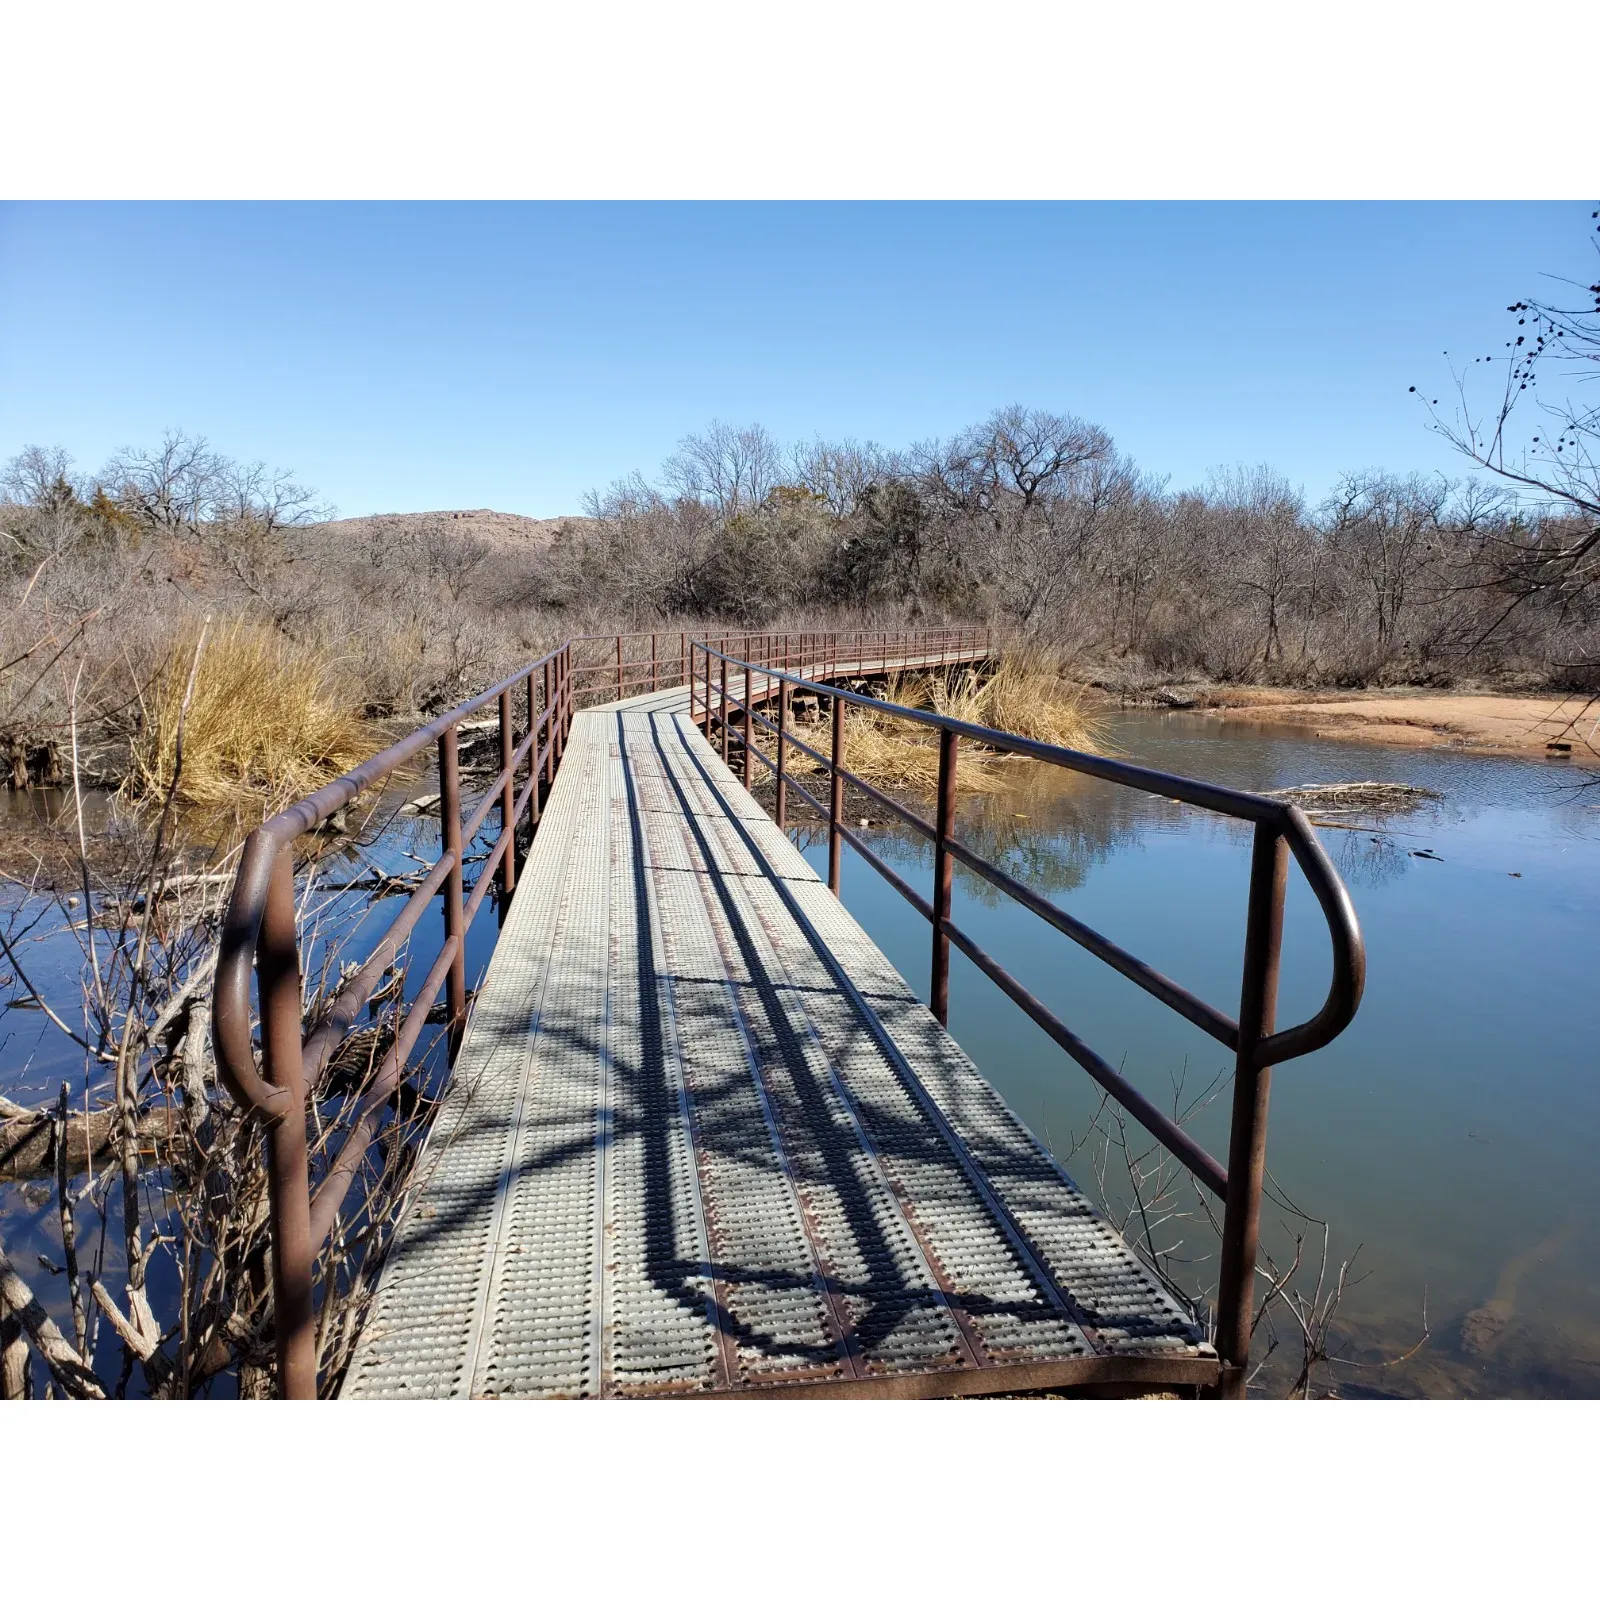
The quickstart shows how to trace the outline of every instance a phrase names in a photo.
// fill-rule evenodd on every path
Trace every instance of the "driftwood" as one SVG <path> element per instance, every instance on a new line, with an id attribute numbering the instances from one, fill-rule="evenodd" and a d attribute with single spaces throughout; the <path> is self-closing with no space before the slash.
<path id="1" fill-rule="evenodd" d="M 73 1398 L 105 1398 L 105 1393 L 97 1377 L 84 1363 L 5 1256 L 4 1250 L 0 1247 L 0 1318 L 13 1318 L 21 1325 L 63 1392 Z"/>
<path id="2" fill-rule="evenodd" d="M 46 1178 L 58 1174 L 56 1139 L 59 1122 L 51 1110 L 28 1110 L 0 1100 L 0 1181 Z M 120 1114 L 114 1106 L 88 1113 L 74 1112 L 68 1119 L 62 1144 L 61 1175 L 73 1175 L 110 1164 L 119 1158 Z M 176 1114 L 170 1105 L 147 1108 L 135 1121 L 139 1158 L 159 1157 L 177 1135 Z"/>
<path id="3" fill-rule="evenodd" d="M 1336 814 L 1331 808 L 1367 813 L 1405 811 L 1442 798 L 1438 793 L 1419 786 L 1370 780 L 1303 785 L 1263 792 L 1264 797 L 1285 800 L 1298 805 L 1310 816 Z"/>
<path id="4" fill-rule="evenodd" d="M 29 1348 L 21 1322 L 13 1315 L 7 1313 L 0 1316 L 0 1400 L 23 1400 L 32 1398 L 31 1385 L 31 1358 Z"/>
<path id="5" fill-rule="evenodd" d="M 74 1207 L 68 1183 L 67 1140 L 57 1137 L 55 1141 L 54 1157 L 58 1211 L 74 1326 L 75 1344 L 80 1356 L 87 1357 L 86 1326 L 76 1248 L 76 1231 Z M 58 1131 L 69 1126 L 71 1117 L 70 1094 L 68 1086 L 64 1081 L 60 1086 L 56 1125 Z"/>

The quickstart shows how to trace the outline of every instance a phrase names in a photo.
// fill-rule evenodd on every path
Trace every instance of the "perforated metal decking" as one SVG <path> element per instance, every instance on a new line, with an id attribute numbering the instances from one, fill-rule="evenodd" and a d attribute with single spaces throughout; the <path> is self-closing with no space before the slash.
<path id="1" fill-rule="evenodd" d="M 1210 1383 L 1217 1365 L 1192 1317 L 1094 1211 L 681 713 L 681 693 L 580 714 L 422 1162 L 422 1181 L 397 1234 L 343 1391 L 346 1396 L 943 1395 L 1105 1384 L 1160 1386 Z"/>

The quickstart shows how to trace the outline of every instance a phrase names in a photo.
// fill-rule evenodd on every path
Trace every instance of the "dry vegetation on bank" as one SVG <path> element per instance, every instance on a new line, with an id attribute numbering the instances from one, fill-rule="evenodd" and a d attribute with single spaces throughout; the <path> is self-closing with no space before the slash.
<path id="1" fill-rule="evenodd" d="M 962 672 L 948 676 L 908 676 L 890 680 L 883 691 L 886 700 L 1024 737 L 1092 752 L 1097 746 L 1093 720 L 1084 707 L 1081 687 L 1065 681 L 1043 653 L 1024 649 L 1006 653 L 994 673 Z M 938 734 L 903 718 L 853 708 L 846 721 L 846 765 L 872 783 L 932 790 L 937 784 L 939 761 Z M 992 792 L 1005 784 L 1000 764 L 1007 758 L 969 742 L 964 745 L 956 768 L 958 788 L 970 792 Z"/>
<path id="2" fill-rule="evenodd" d="M 131 766 L 126 785 L 135 796 L 159 800 L 171 795 L 186 805 L 213 812 L 230 809 L 247 825 L 356 765 L 380 746 L 350 687 L 346 663 L 312 642 L 297 644 L 261 624 L 239 619 L 218 628 L 190 627 L 180 632 L 144 701 L 143 714 L 131 745 Z"/>
<path id="3" fill-rule="evenodd" d="M 74 717 L 87 773 L 158 790 L 170 766 L 173 698 L 182 663 L 203 626 L 212 639 L 198 681 L 187 791 L 269 796 L 268 771 L 297 787 L 363 747 L 353 718 L 434 714 L 571 632 L 754 625 L 839 626 L 985 621 L 1024 649 L 1032 666 L 1110 685 L 1193 679 L 1320 688 L 1479 682 L 1586 689 L 1600 645 L 1600 607 L 1585 587 L 1528 590 L 1528 553 L 1570 542 L 1570 518 L 1528 511 L 1488 488 L 1372 473 L 1350 475 L 1325 505 L 1310 507 L 1266 469 L 1218 475 L 1204 491 L 1168 494 L 1137 470 L 1099 429 L 1078 419 L 1010 408 L 952 438 L 897 452 L 847 442 L 780 451 L 763 429 L 716 426 L 685 441 L 652 483 L 637 474 L 592 497 L 587 517 L 540 524 L 451 514 L 330 521 L 291 475 L 229 461 L 182 433 L 81 477 L 64 451 L 27 449 L 0 472 L 0 738 L 14 783 L 56 781 Z M 1031 722 L 1004 674 L 975 718 L 1069 743 L 1081 738 L 1075 720 Z M 219 732 L 241 705 L 260 737 L 233 744 Z M 268 743 L 267 723 L 293 731 Z"/>

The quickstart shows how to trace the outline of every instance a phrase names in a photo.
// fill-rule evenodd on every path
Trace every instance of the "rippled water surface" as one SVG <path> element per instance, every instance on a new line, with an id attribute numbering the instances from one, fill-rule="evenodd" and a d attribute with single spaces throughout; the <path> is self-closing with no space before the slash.
<path id="1" fill-rule="evenodd" d="M 1581 773 L 1554 765 L 1323 740 L 1303 730 L 1171 712 L 1121 715 L 1106 732 L 1132 761 L 1255 791 L 1343 779 L 1388 779 L 1438 791 L 1440 802 L 1374 827 L 1320 833 L 1354 896 L 1370 955 L 1367 994 L 1356 1023 L 1327 1050 L 1274 1072 L 1268 1160 L 1274 1180 L 1302 1211 L 1329 1222 L 1334 1263 L 1356 1252 L 1358 1274 L 1340 1309 L 1336 1348 L 1356 1362 L 1331 1373 L 1345 1394 L 1600 1395 L 1600 1243 L 1594 1149 L 1600 1126 L 1600 1056 L 1592 1014 L 1594 965 L 1600 946 L 1600 788 L 1583 790 Z M 1249 844 L 1247 827 L 1101 782 L 1019 763 L 1005 792 L 962 802 L 959 831 L 973 847 L 1230 1014 L 1237 1010 Z M 1193 1091 L 1230 1066 L 1222 1049 L 1007 899 L 957 868 L 955 920 L 1146 1093 L 1169 1104 L 1177 1076 Z M 956 952 L 952 959 L 952 1029 L 1015 1110 L 1061 1154 L 1087 1129 L 1099 1097 L 1083 1073 Z M 846 850 L 844 900 L 916 988 L 926 996 L 929 930 L 890 887 Z M 37 1104 L 82 1063 L 36 1011 L 13 1007 L 0 1016 L 0 1093 Z M 1279 1025 L 1303 1020 L 1320 1006 L 1328 976 L 1327 936 L 1313 900 L 1291 868 Z M 21 1260 L 59 1249 L 49 1188 L 0 1184 L 0 1226 Z M 69 1009 L 78 987 L 78 948 L 40 928 L 26 947 L 36 979 Z M 437 852 L 437 825 L 414 818 L 394 825 L 372 855 L 391 871 Z M 915 835 L 874 829 L 875 848 L 926 893 L 931 854 Z M 1208 1149 L 1226 1157 L 1226 1091 L 1190 1125 Z M 346 960 L 364 955 L 400 902 L 390 899 L 347 944 Z M 494 916 L 487 910 L 472 930 L 469 983 L 492 948 Z M 437 948 L 436 918 L 424 917 L 410 968 L 419 977 Z M 41 1272 L 33 1275 L 51 1310 L 64 1315 L 64 1290 Z M 1197 1221 L 1185 1238 L 1196 1257 L 1215 1252 L 1207 1228 Z M 1096 1185 L 1086 1149 L 1067 1162 L 1086 1189 Z M 1424 1308 L 1431 1337 L 1401 1366 L 1380 1367 L 1422 1337 Z M 1285 1249 L 1285 1213 L 1269 1214 L 1268 1244 Z M 801 832 L 810 860 L 825 873 L 822 842 Z M 1214 1259 L 1192 1267 L 1196 1288 L 1214 1274 Z"/>
<path id="2" fill-rule="evenodd" d="M 1423 1351 L 1398 1367 L 1340 1367 L 1332 1375 L 1348 1393 L 1600 1394 L 1600 1222 L 1596 1216 L 1595 1144 L 1600 1132 L 1600 1048 L 1593 1016 L 1595 955 L 1600 951 L 1600 791 L 1567 766 L 1442 752 L 1399 751 L 1318 737 L 1303 730 L 1178 713 L 1121 715 L 1107 736 L 1129 760 L 1253 791 L 1338 780 L 1383 779 L 1436 790 L 1441 802 L 1362 830 L 1318 832 L 1349 886 L 1366 936 L 1370 971 L 1363 1006 L 1353 1026 L 1328 1049 L 1275 1071 L 1268 1152 L 1271 1175 L 1301 1209 L 1330 1224 L 1334 1262 L 1361 1248 L 1338 1321 L 1345 1355 L 1371 1363 L 1394 1357 L 1432 1330 Z M 1105 783 L 1029 766 L 1002 795 L 964 800 L 959 829 L 987 857 L 1232 1015 L 1237 1011 L 1249 850 L 1248 827 Z M 1175 1076 L 1195 1089 L 1229 1066 L 1223 1049 L 981 881 L 957 868 L 955 920 L 1150 1097 L 1170 1106 Z M 1087 1126 L 1099 1097 L 1086 1075 L 958 953 L 952 955 L 951 1028 L 1011 1106 L 1061 1154 Z M 927 993 L 929 930 L 893 889 L 846 850 L 844 900 L 923 996 Z M 1328 980 L 1327 934 L 1311 895 L 1291 866 L 1279 1025 L 1305 1020 L 1319 1008 Z M 915 886 L 928 891 L 932 851 L 915 837 L 885 829 L 877 847 Z M 1207 1148 L 1226 1159 L 1227 1094 L 1190 1124 Z M 1095 1181 L 1084 1150 L 1068 1166 L 1087 1188 Z M 1196 1255 L 1211 1248 L 1202 1222 L 1187 1235 Z M 1281 1253 L 1287 1243 L 1280 1212 L 1267 1226 Z M 812 840 L 807 855 L 825 872 L 825 849 Z"/>

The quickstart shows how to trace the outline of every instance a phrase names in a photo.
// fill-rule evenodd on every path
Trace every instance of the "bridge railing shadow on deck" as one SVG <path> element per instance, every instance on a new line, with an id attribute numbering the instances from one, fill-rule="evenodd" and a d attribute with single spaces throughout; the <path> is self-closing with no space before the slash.
<path id="1" fill-rule="evenodd" d="M 452 1061 L 467 1025 L 465 938 L 490 887 L 498 880 L 502 906 L 514 891 L 522 862 L 517 835 L 524 818 L 535 828 L 580 706 L 688 686 L 694 653 L 706 643 L 679 632 L 574 637 L 267 821 L 245 841 L 223 925 L 213 992 L 213 1037 L 221 1081 L 266 1131 L 273 1270 L 273 1328 L 280 1395 L 315 1399 L 318 1389 L 317 1292 L 330 1281 L 330 1242 L 357 1177 L 369 1162 L 404 1159 L 378 1139 L 407 1085 L 410 1063 L 441 988 Z M 347 976 L 313 1028 L 306 1030 L 295 891 L 296 844 L 431 748 L 438 752 L 441 853 L 364 963 Z M 980 660 L 991 654 L 988 634 L 976 629 L 716 634 L 710 640 L 721 652 L 736 649 L 798 673 L 855 677 Z M 344 1088 L 345 1139 L 324 1156 L 314 1188 L 308 1122 L 326 1124 L 316 1100 L 329 1063 L 396 962 L 431 899 L 443 900 L 444 942 L 381 1056 L 354 1091 Z M 499 772 L 465 821 L 462 817 L 459 729 L 467 719 L 494 704 L 499 714 Z M 470 894 L 462 877 L 467 848 L 497 811 L 501 828 Z"/>
<path id="2" fill-rule="evenodd" d="M 711 640 L 689 643 L 691 714 L 729 765 L 735 753 L 747 790 L 757 760 L 773 775 L 775 821 L 785 827 L 791 792 L 827 822 L 829 889 L 839 894 L 842 844 L 848 843 L 932 925 L 930 1007 L 942 1025 L 948 1022 L 950 946 L 956 947 L 1190 1171 L 1224 1206 L 1216 1336 L 1224 1396 L 1243 1397 L 1248 1362 L 1265 1156 L 1270 1068 L 1322 1048 L 1346 1028 L 1359 1008 L 1366 962 L 1360 929 L 1346 889 L 1303 813 L 1293 804 L 1028 739 L 928 711 L 900 706 L 819 680 L 829 675 L 796 669 L 790 648 L 756 635 L 738 652 Z M 954 834 L 957 764 L 962 741 L 984 749 L 1021 756 L 1248 822 L 1253 828 L 1239 1016 L 1229 1017 L 967 847 Z M 1225 1046 L 1235 1057 L 1234 1092 L 1226 1168 L 1141 1093 L 951 919 L 953 870 L 958 862 Z M 939 742 L 937 805 L 933 823 L 848 769 L 848 719 L 853 706 L 937 733 Z M 1292 856 L 1313 891 L 1329 929 L 1333 970 L 1326 1002 L 1314 1017 L 1293 1027 L 1276 1028 L 1276 1005 L 1288 863 Z M 918 894 L 843 818 L 846 785 L 883 807 L 934 847 L 933 900 Z M 830 750 L 818 750 L 793 733 L 789 699 L 797 689 L 829 704 Z M 790 750 L 804 755 L 829 782 L 826 804 L 788 772 Z M 771 758 L 756 741 L 759 727 L 776 740 Z"/>

